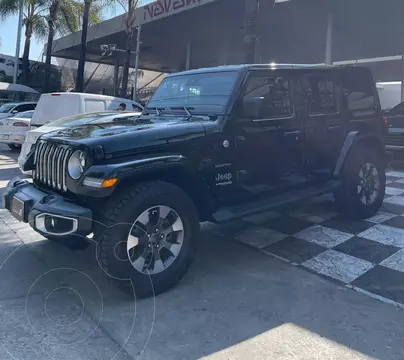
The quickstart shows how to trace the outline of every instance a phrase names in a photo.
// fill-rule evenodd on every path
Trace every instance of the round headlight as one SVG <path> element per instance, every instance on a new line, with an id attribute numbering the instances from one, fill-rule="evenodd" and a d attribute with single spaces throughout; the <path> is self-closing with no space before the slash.
<path id="1" fill-rule="evenodd" d="M 82 175 L 86 164 L 85 157 L 84 153 L 82 151 L 78 150 L 77 149 L 71 156 L 68 162 L 68 173 L 70 177 L 76 180 L 77 179 Z"/>

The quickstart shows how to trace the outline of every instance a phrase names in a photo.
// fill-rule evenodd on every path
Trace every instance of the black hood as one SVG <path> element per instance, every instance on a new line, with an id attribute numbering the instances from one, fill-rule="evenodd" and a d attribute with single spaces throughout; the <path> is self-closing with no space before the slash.
<path id="1" fill-rule="evenodd" d="M 70 127 L 42 135 L 40 139 L 70 144 L 87 146 L 91 148 L 101 144 L 106 154 L 138 149 L 143 147 L 156 146 L 182 141 L 190 140 L 197 137 L 201 137 L 205 135 L 205 129 L 201 122 L 193 120 L 189 121 L 185 118 L 170 118 L 155 117 L 151 118 L 141 118 L 130 125 L 124 125 L 116 123 L 94 123 Z"/>

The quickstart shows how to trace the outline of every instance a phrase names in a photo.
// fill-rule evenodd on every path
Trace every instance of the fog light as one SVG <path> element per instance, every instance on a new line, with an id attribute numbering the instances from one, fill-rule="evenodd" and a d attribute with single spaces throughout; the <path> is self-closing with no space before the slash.
<path id="1" fill-rule="evenodd" d="M 45 228 L 49 231 L 53 231 L 57 226 L 57 219 L 55 217 L 49 216 L 45 216 L 44 221 Z"/>
<path id="2" fill-rule="evenodd" d="M 61 236 L 68 235 L 75 232 L 78 228 L 78 220 L 74 218 L 71 218 L 59 215 L 55 215 L 46 213 L 43 213 L 36 216 L 34 222 L 35 220 L 35 229 L 41 232 L 52 235 Z"/>

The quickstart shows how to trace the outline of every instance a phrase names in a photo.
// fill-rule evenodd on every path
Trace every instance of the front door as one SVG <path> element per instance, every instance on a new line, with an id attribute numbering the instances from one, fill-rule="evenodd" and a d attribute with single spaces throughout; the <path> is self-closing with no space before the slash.
<path id="1" fill-rule="evenodd" d="M 245 85 L 242 98 L 239 103 L 240 111 L 240 116 L 234 120 L 232 128 L 232 136 L 234 144 L 233 161 L 236 172 L 236 183 L 240 193 L 248 196 L 261 194 L 267 192 L 275 192 L 281 186 L 287 184 L 291 176 L 299 172 L 301 165 L 300 138 L 301 126 L 296 117 L 293 102 L 293 93 L 294 79 L 290 77 L 288 72 L 276 71 L 251 71 Z M 247 117 L 243 114 L 242 107 L 243 99 L 250 99 L 259 98 L 263 100 L 257 115 L 253 117 Z"/>

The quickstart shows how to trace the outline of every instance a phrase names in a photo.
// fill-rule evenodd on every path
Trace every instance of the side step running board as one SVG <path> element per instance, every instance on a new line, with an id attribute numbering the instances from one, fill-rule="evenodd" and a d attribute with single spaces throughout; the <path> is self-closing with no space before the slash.
<path id="1" fill-rule="evenodd" d="M 276 196 L 268 197 L 264 199 L 257 200 L 247 203 L 219 209 L 216 213 L 213 214 L 213 218 L 217 223 L 221 223 L 262 212 L 282 205 L 294 203 L 309 198 L 317 196 L 331 192 L 340 186 L 340 181 L 334 180 L 321 185 L 308 187 L 302 189 L 296 190 Z"/>

